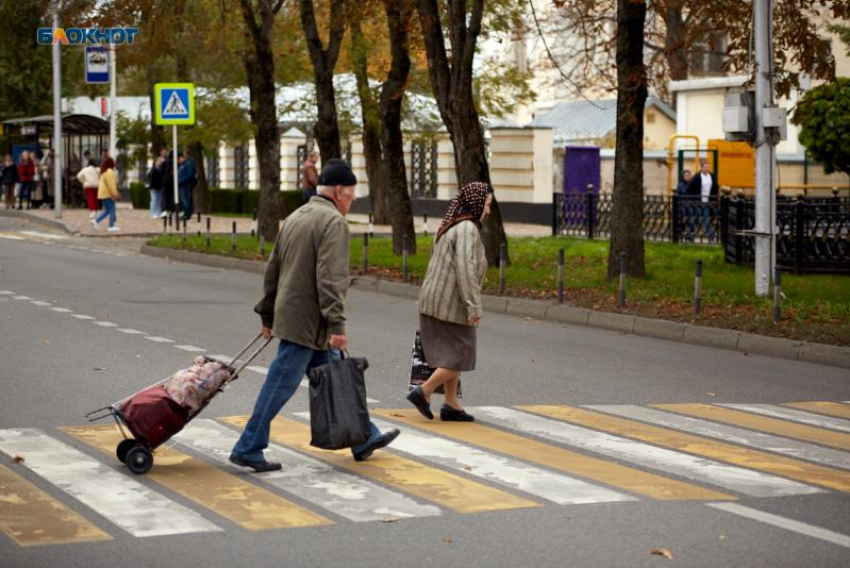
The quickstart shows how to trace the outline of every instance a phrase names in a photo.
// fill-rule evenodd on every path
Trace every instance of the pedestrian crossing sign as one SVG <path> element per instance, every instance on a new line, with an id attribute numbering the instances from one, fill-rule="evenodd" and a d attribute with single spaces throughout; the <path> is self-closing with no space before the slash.
<path id="1" fill-rule="evenodd" d="M 195 123 L 195 108 L 194 83 L 160 83 L 155 85 L 155 122 L 160 125 L 190 125 Z"/>

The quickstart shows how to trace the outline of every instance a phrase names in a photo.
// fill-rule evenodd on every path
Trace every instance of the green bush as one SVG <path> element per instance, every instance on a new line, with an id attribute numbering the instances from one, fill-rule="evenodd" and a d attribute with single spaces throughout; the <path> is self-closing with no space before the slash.
<path id="1" fill-rule="evenodd" d="M 283 191 L 280 193 L 283 215 L 284 218 L 290 214 L 303 204 L 303 193 L 298 190 L 290 190 L 288 191 Z"/>
<path id="2" fill-rule="evenodd" d="M 149 209 L 150 205 L 150 194 L 145 182 L 133 182 L 130 186 L 130 197 L 134 209 Z"/>
<path id="3" fill-rule="evenodd" d="M 229 214 L 252 214 L 259 206 L 260 191 L 256 190 L 242 189 L 210 188 L 210 203 L 211 213 Z M 302 191 L 281 191 L 280 198 L 284 217 L 302 205 Z"/>

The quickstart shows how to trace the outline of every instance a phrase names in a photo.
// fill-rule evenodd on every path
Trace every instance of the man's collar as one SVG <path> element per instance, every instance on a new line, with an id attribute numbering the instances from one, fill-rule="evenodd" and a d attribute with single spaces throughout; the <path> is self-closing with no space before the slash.
<path id="1" fill-rule="evenodd" d="M 323 199 L 329 202 L 338 210 L 338 208 L 335 202 L 332 198 L 325 196 L 326 195 L 317 194 L 316 197 Z"/>

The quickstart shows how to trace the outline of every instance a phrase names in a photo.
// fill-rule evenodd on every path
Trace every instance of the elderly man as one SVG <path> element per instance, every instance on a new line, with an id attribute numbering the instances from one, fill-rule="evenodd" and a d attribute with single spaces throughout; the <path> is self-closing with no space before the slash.
<path id="1" fill-rule="evenodd" d="M 261 316 L 263 336 L 280 338 L 278 350 L 257 400 L 250 420 L 230 456 L 230 462 L 262 472 L 281 469 L 281 464 L 266 461 L 262 453 L 269 443 L 270 423 L 297 389 L 303 377 L 311 369 L 326 363 L 348 344 L 345 311 L 345 300 L 349 282 L 349 229 L 345 218 L 355 198 L 356 177 L 344 160 L 330 160 L 318 176 L 318 194 L 286 219 L 279 233 L 265 273 L 263 297 L 254 309 Z M 397 428 L 382 434 L 372 423 L 370 436 L 364 444 L 351 448 L 356 461 L 366 460 L 374 451 L 390 444 L 399 434 Z"/>

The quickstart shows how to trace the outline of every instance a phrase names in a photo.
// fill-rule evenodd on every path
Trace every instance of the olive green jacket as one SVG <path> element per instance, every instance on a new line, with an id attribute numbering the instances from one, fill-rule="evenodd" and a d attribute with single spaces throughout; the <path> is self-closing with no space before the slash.
<path id="1" fill-rule="evenodd" d="M 271 329 L 274 336 L 316 350 L 327 350 L 330 335 L 346 335 L 345 301 L 349 283 L 349 229 L 346 220 L 331 201 L 322 197 L 313 197 L 310 201 L 287 217 L 279 233 L 265 272 L 263 296 L 254 309 L 261 316 L 264 326 Z"/>

